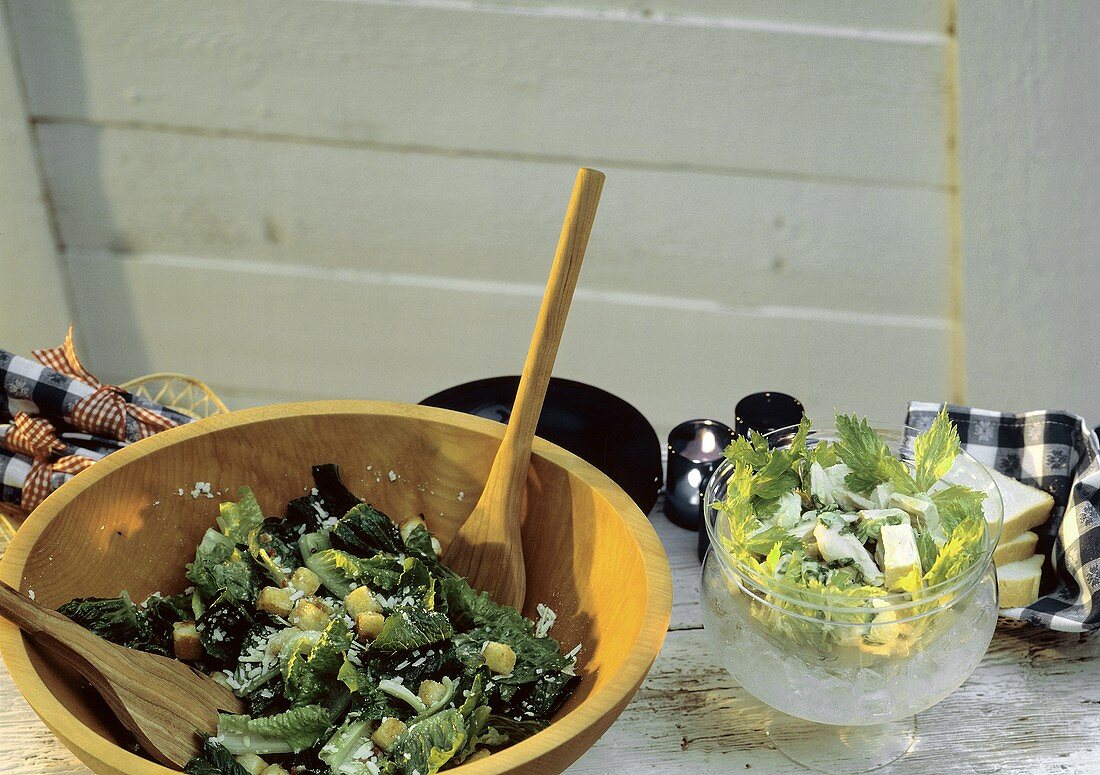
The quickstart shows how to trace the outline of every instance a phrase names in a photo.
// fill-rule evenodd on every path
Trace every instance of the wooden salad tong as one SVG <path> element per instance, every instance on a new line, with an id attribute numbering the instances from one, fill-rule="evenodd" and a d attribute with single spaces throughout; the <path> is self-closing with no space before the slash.
<path id="1" fill-rule="evenodd" d="M 582 167 L 577 174 L 539 313 L 507 428 L 491 467 L 485 487 L 474 509 L 444 552 L 443 562 L 466 577 L 474 589 L 487 591 L 495 602 L 522 610 L 526 589 L 526 580 L 520 529 L 520 518 L 533 438 L 545 397 L 553 366 L 594 219 L 605 176 L 598 171 Z"/>
<path id="2" fill-rule="evenodd" d="M 148 755 L 159 763 L 179 769 L 200 752 L 200 737 L 216 733 L 219 710 L 239 715 L 245 712 L 243 702 L 228 689 L 181 661 L 124 647 L 105 640 L 60 614 L 43 606 L 0 581 L 0 615 L 12 622 L 57 660 L 82 675 L 103 698 L 119 720 L 134 736 Z"/>

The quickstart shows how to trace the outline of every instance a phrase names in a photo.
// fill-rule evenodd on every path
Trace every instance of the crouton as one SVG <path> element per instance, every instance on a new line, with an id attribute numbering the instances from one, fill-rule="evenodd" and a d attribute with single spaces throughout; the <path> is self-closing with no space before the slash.
<path id="1" fill-rule="evenodd" d="M 369 587 L 365 586 L 359 586 L 351 591 L 344 599 L 347 614 L 353 618 L 357 618 L 361 613 L 372 612 L 379 613 L 382 611 L 382 607 Z"/>
<path id="2" fill-rule="evenodd" d="M 313 595 L 320 587 L 321 581 L 318 575 L 313 571 L 308 568 L 303 566 L 296 569 L 290 577 L 288 581 L 289 586 L 304 593 L 306 595 Z"/>
<path id="3" fill-rule="evenodd" d="M 310 600 L 299 600 L 291 612 L 289 619 L 292 624 L 304 630 L 324 631 L 329 622 L 329 615 L 319 606 Z"/>
<path id="4" fill-rule="evenodd" d="M 358 639 L 363 642 L 373 640 L 377 638 L 383 627 L 385 619 L 380 613 L 374 612 L 365 612 L 360 614 L 356 618 L 356 627 Z"/>
<path id="5" fill-rule="evenodd" d="M 287 617 L 291 612 L 294 606 L 290 590 L 270 586 L 262 589 L 257 600 L 257 607 L 261 610 L 278 616 Z"/>
<path id="6" fill-rule="evenodd" d="M 372 742 L 384 751 L 389 752 L 394 743 L 406 730 L 406 725 L 398 719 L 394 718 L 384 718 L 378 728 L 373 734 L 371 738 Z"/>
<path id="7" fill-rule="evenodd" d="M 200 659 L 205 653 L 194 621 L 181 621 L 173 624 L 173 653 L 176 658 L 185 661 L 194 661 Z"/>
<path id="8" fill-rule="evenodd" d="M 510 674 L 514 668 L 516 661 L 516 655 L 513 649 L 507 644 L 491 641 L 486 641 L 482 648 L 481 652 L 486 664 L 492 672 L 504 675 Z"/>
<path id="9" fill-rule="evenodd" d="M 446 696 L 447 690 L 443 684 L 430 679 L 427 679 L 421 682 L 418 692 L 418 697 L 426 706 L 430 706 L 440 701 Z"/>

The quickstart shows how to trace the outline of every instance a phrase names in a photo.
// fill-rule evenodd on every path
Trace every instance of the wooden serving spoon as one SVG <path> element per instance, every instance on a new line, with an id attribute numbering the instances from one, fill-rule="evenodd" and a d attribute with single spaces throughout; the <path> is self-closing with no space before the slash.
<path id="1" fill-rule="evenodd" d="M 216 733 L 218 710 L 238 714 L 245 713 L 243 702 L 228 689 L 184 663 L 170 658 L 123 647 L 105 640 L 60 614 L 43 606 L 0 581 L 0 614 L 29 635 L 53 657 L 82 675 L 102 697 L 122 724 L 131 732 L 148 755 L 159 763 L 179 769 L 200 752 L 200 736 Z"/>
<path id="2" fill-rule="evenodd" d="M 443 554 L 444 562 L 467 579 L 475 589 L 487 591 L 495 602 L 522 610 L 526 589 L 526 582 L 520 530 L 520 519 L 533 439 L 596 211 L 605 176 L 599 171 L 581 168 L 578 172 L 565 217 L 555 256 L 508 425 L 478 502 Z"/>

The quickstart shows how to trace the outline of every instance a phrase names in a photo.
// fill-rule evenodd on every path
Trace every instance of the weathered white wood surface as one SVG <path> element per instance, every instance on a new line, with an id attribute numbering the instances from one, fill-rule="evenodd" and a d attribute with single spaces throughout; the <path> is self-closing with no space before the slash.
<path id="1" fill-rule="evenodd" d="M 0 347 L 26 350 L 41 346 L 40 342 L 62 336 L 71 313 L 67 297 L 67 278 L 56 248 L 43 179 L 40 173 L 39 152 L 26 107 L 22 74 L 15 56 L 7 8 L 0 2 L 0 271 L 4 272 L 0 285 L 5 290 L 0 308 Z"/>
<path id="2" fill-rule="evenodd" d="M 1030 1 L 1011 4 L 960 3 L 958 20 L 963 239 L 966 272 L 964 301 L 969 393 L 974 404 L 1019 410 L 1062 407 L 1085 415 L 1091 425 L 1100 421 L 1100 183 L 1100 3 L 1079 0 L 1054 4 Z M 1034 378 L 1004 379 L 1005 373 L 1042 375 Z"/>
<path id="3" fill-rule="evenodd" d="M 680 165 L 706 170 L 750 170 L 939 186 L 945 179 L 944 33 L 879 30 L 876 35 L 812 24 L 764 25 L 740 22 L 735 7 L 709 3 L 710 16 L 609 11 L 598 4 L 565 8 L 539 3 L 360 0 L 354 3 L 295 0 L 274 4 L 257 0 L 182 6 L 169 0 L 116 0 L 112 2 L 9 0 L 25 66 L 31 112 L 42 119 L 177 128 L 412 149 L 640 164 L 646 167 Z"/>
<path id="4" fill-rule="evenodd" d="M 819 417 L 843 408 L 896 418 L 909 398 L 949 398 L 961 365 L 950 358 L 956 325 L 950 272 L 949 97 L 950 4 L 934 0 L 883 3 L 744 0 L 519 0 L 306 0 L 174 3 L 161 0 L 1 0 L 7 7 L 74 304 L 81 352 L 96 375 L 117 383 L 154 370 L 183 371 L 203 379 L 234 406 L 327 395 L 415 401 L 459 382 L 518 371 L 558 230 L 563 200 L 579 162 L 603 168 L 609 176 L 556 373 L 613 391 L 640 408 L 662 435 L 687 416 L 729 417 L 738 396 L 766 388 L 794 393 Z"/>
<path id="5" fill-rule="evenodd" d="M 907 757 L 884 771 L 893 775 L 962 774 L 978 773 L 1095 775 L 1100 749 L 1100 638 L 1056 633 L 1004 622 L 1000 625 L 985 659 L 962 688 L 918 718 L 918 742 Z M 608 775 L 612 773 L 727 773 L 747 771 L 780 775 L 806 772 L 775 751 L 764 734 L 772 712 L 743 691 L 713 659 L 700 622 L 696 536 L 669 524 L 657 506 L 653 518 L 673 568 L 674 610 L 668 638 L 647 680 L 611 730 L 568 771 L 577 775 Z M 0 671 L 0 773 L 15 775 L 88 775 L 88 770 L 78 763 L 39 722 L 15 690 L 6 674 Z"/>
<path id="6" fill-rule="evenodd" d="M 495 283 L 362 270 L 314 270 L 239 262 L 199 262 L 187 257 L 149 255 L 120 257 L 81 253 L 69 255 L 73 271 L 81 280 L 77 300 L 93 369 L 111 374 L 128 367 L 140 374 L 164 370 L 198 374 L 237 409 L 233 388 L 243 393 L 260 385 L 267 396 L 360 397 L 416 402 L 444 388 L 481 377 L 518 373 L 537 312 L 542 283 Z M 944 396 L 947 370 L 939 363 L 946 346 L 947 329 L 938 321 L 774 306 L 740 306 L 655 295 L 643 297 L 588 288 L 582 273 L 555 368 L 557 376 L 593 383 L 633 403 L 664 436 L 674 424 L 691 416 L 710 416 L 732 423 L 733 406 L 740 396 L 781 385 L 804 400 L 812 416 L 831 417 L 834 408 L 900 422 L 907 398 Z M 134 319 L 141 321 L 141 339 L 125 346 Z M 125 307 L 102 304 L 112 292 L 126 294 Z M 181 300 L 202 299 L 201 311 Z M 654 346 L 655 331 L 669 347 Z M 269 322 L 257 332 L 256 320 Z"/>

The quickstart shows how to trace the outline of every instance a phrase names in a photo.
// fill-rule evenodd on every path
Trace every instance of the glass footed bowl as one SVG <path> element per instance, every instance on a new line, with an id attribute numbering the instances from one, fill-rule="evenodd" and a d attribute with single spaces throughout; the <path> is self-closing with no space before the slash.
<path id="1" fill-rule="evenodd" d="M 964 572 L 924 591 L 916 600 L 906 593 L 893 593 L 876 599 L 823 593 L 811 598 L 800 588 L 746 566 L 725 548 L 729 539 L 713 503 L 723 500 L 734 467 L 727 459 L 717 468 L 706 489 L 704 523 L 712 544 L 703 566 L 701 586 L 705 632 L 720 662 L 751 695 L 782 713 L 819 724 L 851 727 L 880 725 L 908 718 L 936 704 L 961 685 L 978 665 L 992 638 L 998 615 L 996 575 L 991 561 L 1002 523 L 1002 502 L 997 486 L 984 466 L 962 451 L 943 481 L 985 492 L 986 527 L 980 558 Z M 911 439 L 917 431 L 875 428 L 895 456 L 912 463 Z M 903 755 L 912 738 L 899 750 L 878 752 L 879 761 L 860 768 L 857 761 L 846 761 L 844 771 L 867 771 Z M 856 758 L 874 760 L 876 745 L 868 728 L 857 745 L 847 744 Z M 788 444 L 794 428 L 768 434 L 772 447 Z M 793 735 L 839 761 L 824 742 L 799 733 Z M 837 440 L 835 430 L 812 431 L 808 440 Z M 791 758 L 825 772 L 830 770 L 784 750 Z M 784 740 L 775 738 L 782 751 Z"/>

